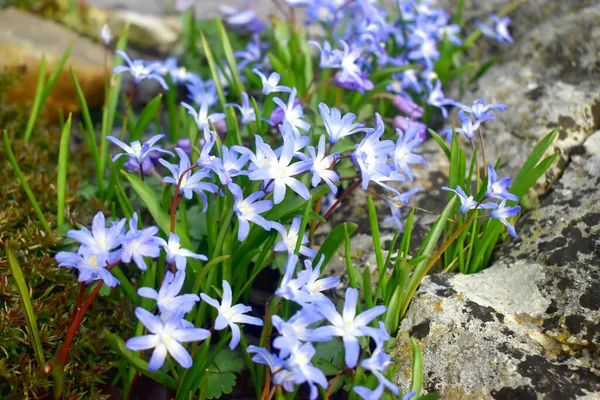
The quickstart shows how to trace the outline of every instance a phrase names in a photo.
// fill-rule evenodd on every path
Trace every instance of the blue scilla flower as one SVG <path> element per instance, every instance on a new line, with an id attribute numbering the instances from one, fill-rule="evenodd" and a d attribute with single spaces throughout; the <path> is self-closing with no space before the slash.
<path id="1" fill-rule="evenodd" d="M 315 41 L 308 41 L 308 44 L 314 45 L 319 49 L 320 53 L 320 62 L 319 66 L 321 69 L 336 68 L 340 67 L 341 63 L 341 56 L 340 51 L 336 49 L 332 50 L 331 44 L 327 41 L 323 41 L 323 46 Z"/>
<path id="2" fill-rule="evenodd" d="M 59 267 L 76 268 L 79 272 L 78 281 L 88 284 L 97 280 L 103 280 L 108 287 L 113 287 L 119 284 L 119 282 L 110 272 L 107 268 L 109 264 L 109 255 L 105 252 L 94 254 L 79 254 L 71 252 L 58 252 L 55 257 Z"/>
<path id="3" fill-rule="evenodd" d="M 294 383 L 297 384 L 308 383 L 310 391 L 309 398 L 313 400 L 318 397 L 318 390 L 315 384 L 320 386 L 325 389 L 328 387 L 328 382 L 326 377 L 322 371 L 313 365 L 311 361 L 316 353 L 316 348 L 309 342 L 298 345 L 290 355 L 289 359 L 286 360 L 285 367 L 288 373 L 292 374 Z"/>
<path id="4" fill-rule="evenodd" d="M 493 13 L 490 17 L 494 23 L 487 23 L 485 24 L 478 20 L 476 20 L 476 23 L 480 29 L 483 35 L 492 38 L 501 43 L 513 43 L 513 39 L 510 34 L 508 27 L 511 21 L 510 17 L 506 16 L 501 18 L 494 14 Z"/>
<path id="5" fill-rule="evenodd" d="M 321 278 L 321 267 L 324 260 L 324 256 L 322 256 L 318 263 L 313 266 L 315 260 L 305 260 L 304 263 L 305 269 L 299 272 L 297 278 L 298 281 L 303 282 L 299 292 L 295 295 L 295 301 L 301 304 L 310 303 L 314 303 L 323 301 L 327 301 L 327 297 L 321 292 L 337 287 L 340 282 L 340 277 L 329 277 Z"/>
<path id="6" fill-rule="evenodd" d="M 201 103 L 198 112 L 190 105 L 184 102 L 180 103 L 188 112 L 188 114 L 192 116 L 197 125 L 198 130 L 202 131 L 206 128 L 210 128 L 210 123 L 214 124 L 219 121 L 225 119 L 225 113 L 214 113 L 209 115 L 208 112 L 209 104 L 206 102 Z"/>
<path id="7" fill-rule="evenodd" d="M 399 173 L 398 166 L 394 164 L 388 166 L 389 170 L 387 175 L 385 175 L 376 170 L 369 176 L 369 181 L 375 183 L 388 190 L 392 192 L 397 196 L 400 196 L 400 192 L 395 188 L 388 184 L 388 182 L 404 182 L 406 179 L 403 174 Z"/>
<path id="8" fill-rule="evenodd" d="M 394 161 L 399 168 L 408 178 L 411 183 L 413 180 L 413 174 L 410 165 L 419 164 L 423 165 L 427 167 L 427 164 L 423 156 L 413 153 L 414 150 L 421 145 L 423 141 L 420 136 L 418 124 L 411 124 L 410 120 L 407 119 L 407 124 L 408 128 L 404 131 L 397 129 L 398 136 L 393 155 Z"/>
<path id="9" fill-rule="evenodd" d="M 338 313 L 334 304 L 330 302 L 321 302 L 314 304 L 319 311 L 332 325 L 325 326 L 318 328 L 319 334 L 325 335 L 338 336 L 342 338 L 344 344 L 345 354 L 345 362 L 347 367 L 354 368 L 357 364 L 360 352 L 360 346 L 358 338 L 364 336 L 372 336 L 377 335 L 376 331 L 368 326 L 371 321 L 381 315 L 386 311 L 386 307 L 381 305 L 364 311 L 360 314 L 356 316 L 356 308 L 359 294 L 357 290 L 353 288 L 347 288 L 345 298 L 344 308 L 342 314 Z"/>
<path id="10" fill-rule="evenodd" d="M 213 80 L 209 79 L 205 81 L 195 74 L 188 82 L 186 87 L 188 91 L 188 96 L 192 101 L 198 105 L 206 104 L 210 107 L 214 106 L 218 101 L 218 97 L 215 84 Z"/>
<path id="11" fill-rule="evenodd" d="M 158 228 L 153 226 L 138 231 L 138 217 L 137 213 L 134 213 L 130 221 L 130 228 L 124 238 L 122 245 L 121 258 L 122 262 L 127 263 L 132 261 L 142 270 L 146 270 L 146 264 L 143 257 L 157 258 L 160 254 L 160 246 L 157 240 L 156 234 L 158 233 Z"/>
<path id="12" fill-rule="evenodd" d="M 459 110 L 458 115 L 461 122 L 461 128 L 455 128 L 455 131 L 464 134 L 468 140 L 472 141 L 477 131 L 480 127 L 480 121 L 473 121 L 470 115 L 465 115 L 463 110 Z M 452 133 L 447 134 L 451 137 Z"/>
<path id="13" fill-rule="evenodd" d="M 324 103 L 320 103 L 318 108 L 328 134 L 329 144 L 336 144 L 341 138 L 352 135 L 359 132 L 368 132 L 373 129 L 368 128 L 364 128 L 364 125 L 359 123 L 354 123 L 356 115 L 352 113 L 347 113 L 342 116 L 342 113 L 336 108 L 330 108 Z"/>
<path id="14" fill-rule="evenodd" d="M 241 189 L 236 183 L 232 183 L 227 186 L 233 196 L 234 200 L 233 208 L 239 222 L 238 239 L 241 243 L 247 237 L 250 229 L 250 221 L 268 231 L 271 229 L 271 224 L 263 217 L 260 214 L 270 210 L 273 204 L 271 200 L 258 200 L 264 196 L 264 192 L 260 191 L 251 194 L 247 197 L 243 199 L 243 194 Z"/>
<path id="15" fill-rule="evenodd" d="M 521 208 L 520 206 L 515 206 L 511 207 L 506 205 L 506 199 L 503 199 L 501 203 L 498 206 L 498 208 L 490 213 L 490 217 L 500 220 L 500 222 L 506 226 L 510 235 L 516 238 L 517 236 L 516 232 L 515 227 L 508 222 L 507 218 L 515 216 L 520 212 Z"/>
<path id="16" fill-rule="evenodd" d="M 291 301 L 298 302 L 297 297 L 306 281 L 307 277 L 306 275 L 302 277 L 303 279 L 294 278 L 299 257 L 295 253 L 289 254 L 288 252 L 288 259 L 284 268 L 284 275 L 279 287 L 275 292 L 277 296 Z"/>
<path id="17" fill-rule="evenodd" d="M 488 120 L 494 120 L 495 118 L 493 114 L 494 110 L 497 110 L 502 112 L 506 110 L 507 106 L 504 104 L 494 103 L 485 105 L 485 101 L 483 97 L 474 102 L 471 107 L 465 105 L 455 101 L 454 105 L 461 109 L 461 110 L 465 119 L 468 116 L 472 116 L 475 120 L 477 122 L 481 123 Z"/>
<path id="18" fill-rule="evenodd" d="M 221 13 L 225 15 L 225 23 L 230 27 L 234 29 L 246 32 L 260 34 L 266 27 L 264 23 L 259 19 L 255 11 L 251 8 L 247 7 L 240 9 L 226 5 L 222 5 L 219 9 Z"/>
<path id="19" fill-rule="evenodd" d="M 175 263 L 177 270 L 185 270 L 187 262 L 187 258 L 191 258 L 199 260 L 206 261 L 207 257 L 201 254 L 197 254 L 187 249 L 181 247 L 179 236 L 172 232 L 169 233 L 168 242 L 161 238 L 157 238 L 157 240 L 161 246 L 167 251 L 166 260 L 167 263 Z"/>
<path id="20" fill-rule="evenodd" d="M 67 232 L 67 236 L 81 243 L 78 253 L 90 255 L 96 255 L 109 252 L 115 249 L 122 244 L 125 236 L 124 227 L 126 220 L 122 219 L 107 229 L 106 226 L 105 216 L 102 212 L 98 212 L 93 219 L 91 231 L 82 225 L 81 230 L 71 230 Z"/>
<path id="21" fill-rule="evenodd" d="M 501 178 L 503 179 L 497 179 L 497 174 L 493 166 L 488 164 L 487 168 L 488 174 L 488 183 L 486 195 L 487 198 L 503 199 L 515 201 L 519 201 L 519 199 L 516 195 L 509 193 L 507 189 L 510 185 L 512 181 L 512 177 Z"/>
<path id="22" fill-rule="evenodd" d="M 341 82 L 352 81 L 362 86 L 363 84 L 363 78 L 361 68 L 356 63 L 361 56 L 361 49 L 357 48 L 351 49 L 347 42 L 343 40 L 339 40 L 342 46 L 342 50 L 339 54 L 340 60 L 340 66 L 339 66 L 341 74 L 338 79 Z"/>
<path id="23" fill-rule="evenodd" d="M 171 152 L 163 149 L 154 145 L 166 135 L 160 134 L 154 136 L 143 144 L 139 141 L 133 141 L 128 145 L 120 140 L 112 136 L 107 136 L 106 139 L 120 147 L 125 152 L 117 154 L 112 158 L 113 162 L 123 156 L 126 156 L 138 162 L 138 165 L 143 166 L 143 162 L 150 154 L 154 152 L 166 154 L 173 156 Z"/>
<path id="24" fill-rule="evenodd" d="M 215 158 L 213 161 L 213 170 L 219 178 L 222 185 L 227 185 L 233 182 L 233 177 L 241 175 L 248 175 L 248 171 L 243 170 L 249 159 L 249 155 L 238 153 L 235 149 L 222 145 L 222 158 Z"/>
<path id="25" fill-rule="evenodd" d="M 193 79 L 198 76 L 194 73 L 189 71 L 183 66 L 179 66 L 175 57 L 168 57 L 156 71 L 164 76 L 169 74 L 173 83 L 173 84 L 177 85 L 181 84 L 185 84 Z"/>
<path id="26" fill-rule="evenodd" d="M 437 79 L 434 87 L 429 80 L 425 82 L 426 86 L 429 91 L 429 94 L 427 98 L 427 104 L 431 105 L 440 109 L 444 118 L 447 118 L 448 112 L 445 106 L 454 105 L 454 101 L 450 98 L 446 98 L 442 89 L 441 84 L 441 80 Z"/>
<path id="27" fill-rule="evenodd" d="M 251 122 L 256 121 L 256 114 L 253 106 L 250 105 L 248 94 L 246 92 L 242 92 L 242 103 L 241 105 L 234 103 L 230 103 L 226 105 L 236 108 L 240 111 L 241 117 L 240 121 L 242 125 L 247 125 Z"/>
<path id="28" fill-rule="evenodd" d="M 386 205 L 390 207 L 391 215 L 382 222 L 388 224 L 394 224 L 401 233 L 404 229 L 404 225 L 402 221 L 403 213 L 402 211 L 403 207 L 400 207 L 392 202 L 387 200 L 385 200 Z M 419 186 L 408 191 L 402 193 L 398 196 L 394 197 L 394 200 L 404 204 L 408 204 L 411 197 L 423 188 Z"/>
<path id="29" fill-rule="evenodd" d="M 321 135 L 318 144 L 318 148 L 316 149 L 312 146 L 308 146 L 307 148 L 310 158 L 307 157 L 301 153 L 298 155 L 303 159 L 310 160 L 312 177 L 311 184 L 314 187 L 318 186 L 322 181 L 326 183 L 333 194 L 337 193 L 337 187 L 333 184 L 339 182 L 339 177 L 337 173 L 332 170 L 332 166 L 339 160 L 339 153 L 326 154 L 326 139 L 325 135 Z"/>
<path id="30" fill-rule="evenodd" d="M 310 130 L 310 124 L 303 120 L 304 112 L 301 104 L 297 104 L 296 101 L 297 89 L 293 88 L 290 94 L 287 104 L 278 98 L 273 98 L 273 100 L 283 112 L 283 118 L 284 126 L 287 122 L 292 129 L 296 137 L 300 136 L 299 129 L 306 131 Z"/>
<path id="31" fill-rule="evenodd" d="M 167 270 L 160 288 L 158 292 L 154 288 L 144 287 L 139 288 L 137 292 L 140 296 L 156 300 L 158 308 L 162 314 L 170 314 L 178 312 L 188 313 L 200 299 L 196 294 L 187 294 L 179 295 L 185 281 L 185 270 L 179 270 L 174 274 Z"/>
<path id="32" fill-rule="evenodd" d="M 295 141 L 292 135 L 285 135 L 283 145 L 279 158 L 267 143 L 261 146 L 261 151 L 264 156 L 267 164 L 256 169 L 249 174 L 250 180 L 261 180 L 269 182 L 265 190 L 274 192 L 273 200 L 274 204 L 278 204 L 284 199 L 287 187 L 289 187 L 307 201 L 310 197 L 310 193 L 304 184 L 294 177 L 310 169 L 311 165 L 310 160 L 299 161 L 291 164 L 295 151 Z"/>
<path id="33" fill-rule="evenodd" d="M 210 177 L 209 173 L 205 171 L 196 171 L 193 173 L 189 170 L 191 165 L 188 155 L 181 148 L 176 148 L 175 150 L 179 156 L 179 165 L 172 164 L 162 159 L 158 161 L 171 172 L 172 176 L 163 178 L 163 182 L 176 185 L 181 181 L 179 189 L 179 194 L 184 196 L 187 199 L 191 199 L 193 194 L 196 193 L 200 196 L 203 202 L 203 212 L 205 212 L 207 207 L 207 195 L 203 192 L 216 193 L 218 188 L 213 182 L 203 182 L 202 180 Z"/>
<path id="34" fill-rule="evenodd" d="M 440 189 L 453 192 L 458 195 L 461 202 L 460 213 L 465 214 L 470 210 L 475 208 L 479 203 L 478 209 L 489 209 L 496 208 L 498 204 L 492 203 L 480 203 L 475 200 L 473 196 L 467 196 L 463 189 L 459 185 L 454 189 L 445 186 Z"/>
<path id="35" fill-rule="evenodd" d="M 390 140 L 381 140 L 385 127 L 380 115 L 376 113 L 376 129 L 368 133 L 365 137 L 359 144 L 355 146 L 356 150 L 352 154 L 354 159 L 358 165 L 361 175 L 363 190 L 367 190 L 371 178 L 377 174 L 385 176 L 389 176 L 390 172 L 390 168 L 387 164 L 388 155 L 394 151 L 394 142 Z"/>
<path id="36" fill-rule="evenodd" d="M 240 59 L 237 66 L 238 70 L 242 71 L 248 64 L 253 63 L 259 63 L 263 57 L 262 52 L 269 46 L 265 43 L 261 43 L 259 34 L 254 34 L 252 40 L 247 44 L 246 49 L 242 51 L 238 51 L 234 52 L 234 56 Z"/>
<path id="37" fill-rule="evenodd" d="M 113 69 L 113 74 L 119 74 L 125 72 L 129 72 L 132 76 L 135 84 L 139 84 L 143 80 L 148 79 L 155 80 L 162 86 L 164 90 L 168 90 L 168 86 L 162 76 L 157 71 L 163 66 L 159 63 L 153 63 L 146 65 L 143 60 L 133 60 L 124 52 L 117 49 L 116 54 L 122 57 L 127 64 L 127 65 L 118 66 Z"/>
<path id="38" fill-rule="evenodd" d="M 214 330 L 222 330 L 229 326 L 232 332 L 232 338 L 229 345 L 230 349 L 235 349 L 239 343 L 241 337 L 240 330 L 237 324 L 240 323 L 258 326 L 263 326 L 263 321 L 256 317 L 244 315 L 252 310 L 251 306 L 246 306 L 242 304 L 231 305 L 232 301 L 232 292 L 229 283 L 223 279 L 223 293 L 221 303 L 214 299 L 203 293 L 200 294 L 201 299 L 218 310 L 218 315 L 215 321 Z"/>
<path id="39" fill-rule="evenodd" d="M 148 365 L 148 371 L 157 371 L 164 363 L 168 352 L 183 368 L 190 368 L 192 365 L 192 358 L 188 352 L 181 343 L 186 342 L 200 341 L 210 337 L 210 333 L 207 329 L 182 327 L 181 324 L 184 312 L 174 312 L 166 322 L 142 308 L 138 307 L 135 311 L 136 316 L 151 334 L 131 338 L 126 343 L 126 347 L 134 351 L 154 349 Z"/>
<path id="40" fill-rule="evenodd" d="M 273 347 L 280 351 L 279 356 L 284 358 L 290 355 L 295 349 L 297 345 L 303 342 L 322 342 L 331 340 L 331 336 L 325 335 L 321 335 L 314 330 L 308 327 L 324 319 L 321 314 L 312 309 L 308 309 L 305 307 L 299 311 L 287 321 L 276 315 L 272 316 L 273 325 L 278 331 L 280 336 L 276 337 L 273 342 Z"/>
<path id="41" fill-rule="evenodd" d="M 265 96 L 271 93 L 284 92 L 291 92 L 292 89 L 286 86 L 279 85 L 281 77 L 277 72 L 272 72 L 268 77 L 260 71 L 255 68 L 251 71 L 259 76 L 263 87 L 262 92 Z"/>
<path id="42" fill-rule="evenodd" d="M 287 251 L 290 255 L 294 253 L 299 237 L 299 231 L 302 218 L 300 217 L 295 217 L 292 221 L 289 230 L 286 231 L 284 226 L 276 222 L 271 222 L 271 227 L 280 233 L 282 240 L 274 245 L 274 250 L 275 252 L 283 251 Z M 309 242 L 307 235 L 304 234 L 301 241 L 300 254 L 313 259 L 316 255 L 316 251 L 303 245 Z"/>

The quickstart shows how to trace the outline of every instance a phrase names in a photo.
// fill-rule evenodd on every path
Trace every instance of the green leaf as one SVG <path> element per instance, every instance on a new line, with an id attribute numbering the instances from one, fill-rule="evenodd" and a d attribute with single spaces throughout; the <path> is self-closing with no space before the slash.
<path id="1" fill-rule="evenodd" d="M 385 292 L 386 285 L 385 284 L 385 268 L 378 223 L 376 209 L 373 200 L 372 194 L 368 194 L 368 210 L 370 225 L 377 265 L 378 272 L 379 276 L 378 287 L 380 283 L 381 285 L 382 291 Z"/>
<path id="2" fill-rule="evenodd" d="M 205 36 L 201 33 L 202 40 L 202 44 L 212 76 L 219 98 L 221 105 L 221 107 L 225 107 L 226 100 L 220 78 L 217 71 L 217 67 L 214 56 L 206 40 Z"/>
<path id="3" fill-rule="evenodd" d="M 31 135 L 36 121 L 38 116 L 36 110 L 39 112 L 42 96 L 44 90 L 45 82 L 45 77 L 46 61 L 45 56 L 42 55 L 39 70 L 35 96 L 34 101 L 31 108 L 31 113 L 28 119 L 24 135 L 25 140 L 27 141 Z"/>
<path id="4" fill-rule="evenodd" d="M 514 178 L 510 190 L 510 191 L 518 197 L 520 197 L 526 193 L 530 186 L 528 187 L 522 183 L 527 175 L 529 175 L 547 150 L 552 145 L 558 134 L 558 129 L 554 129 L 543 138 L 535 147 L 518 173 Z"/>
<path id="5" fill-rule="evenodd" d="M 118 336 L 105 329 L 104 332 L 108 343 L 112 350 L 123 356 L 124 360 L 139 372 L 157 382 L 172 388 L 177 388 L 177 381 L 173 378 L 165 373 L 160 371 L 148 371 L 148 363 L 126 347 L 125 342 Z"/>
<path id="6" fill-rule="evenodd" d="M 322 243 L 315 258 L 318 263 L 323 255 L 324 257 L 323 263 L 320 269 L 323 271 L 325 267 L 340 247 L 345 241 L 346 235 L 351 235 L 358 227 L 358 225 L 350 222 L 346 222 L 335 227 L 330 232 Z"/>
<path id="7" fill-rule="evenodd" d="M 412 379 L 411 390 L 416 392 L 417 397 L 420 395 L 422 387 L 423 379 L 423 364 L 421 351 L 415 339 L 411 337 L 411 343 L 413 358 L 412 374 Z"/>
<path id="8" fill-rule="evenodd" d="M 12 249 L 6 244 L 5 249 L 7 258 L 11 273 L 16 283 L 20 301 L 25 318 L 28 335 L 32 343 L 34 352 L 39 365 L 40 366 L 45 366 L 45 359 L 38 328 L 35 314 L 31 303 L 31 299 L 29 295 L 29 289 L 17 259 Z"/>
<path id="9" fill-rule="evenodd" d="M 224 26 L 221 19 L 217 18 L 217 25 L 226 60 L 230 70 L 233 76 L 234 88 L 236 89 L 238 98 L 241 98 L 241 93 L 246 91 L 240 77 L 239 70 L 237 66 L 230 41 Z"/>
<path id="10" fill-rule="evenodd" d="M 451 157 L 451 153 L 449 148 L 447 146 L 443 139 L 434 131 L 430 129 L 428 129 L 428 131 L 432 137 L 433 137 L 437 144 L 441 147 L 450 162 Z"/>
<path id="11" fill-rule="evenodd" d="M 26 193 L 41 223 L 46 231 L 48 232 L 52 231 L 35 197 L 22 172 L 19 167 L 13 152 L 10 145 L 10 141 L 8 135 L 5 130 L 3 133 L 3 139 L 8 158 L 8 160 L 12 167 L 18 179 Z"/>
<path id="12" fill-rule="evenodd" d="M 243 358 L 240 353 L 232 350 L 228 348 L 224 348 L 217 352 L 212 363 L 211 364 L 208 369 L 213 373 L 228 372 L 232 372 L 236 373 L 241 372 L 245 369 L 245 362 Z"/>
<path id="13" fill-rule="evenodd" d="M 208 384 L 207 386 L 206 397 L 210 399 L 216 398 L 220 398 L 222 395 L 231 393 L 236 384 L 236 377 L 233 373 L 229 372 L 219 373 L 215 373 L 209 372 L 208 377 Z"/>
<path id="14" fill-rule="evenodd" d="M 81 113 L 86 131 L 85 140 L 94 161 L 98 192 L 102 193 L 104 184 L 102 183 L 103 173 L 100 162 L 97 143 L 95 133 L 87 103 L 79 82 L 72 68 L 71 67 L 70 72 L 72 81 L 75 88 L 78 99 L 81 109 Z"/>
<path id="15" fill-rule="evenodd" d="M 70 112 L 68 118 L 63 128 L 59 148 L 59 154 L 57 174 L 57 225 L 59 229 L 65 224 L 65 212 L 66 184 L 67 166 L 69 150 L 69 141 L 71 129 L 72 114 Z"/>
<path id="16" fill-rule="evenodd" d="M 140 115 L 134 127 L 130 132 L 130 136 L 129 140 L 132 141 L 139 140 L 143 135 L 146 130 L 156 117 L 159 108 L 161 103 L 162 98 L 162 94 L 159 94 L 146 105 Z"/>

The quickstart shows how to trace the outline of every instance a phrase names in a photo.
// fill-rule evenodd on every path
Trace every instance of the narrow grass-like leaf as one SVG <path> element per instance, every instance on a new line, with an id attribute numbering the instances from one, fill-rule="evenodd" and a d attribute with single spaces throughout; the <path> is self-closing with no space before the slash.
<path id="1" fill-rule="evenodd" d="M 349 286 L 356 289 L 358 287 L 356 279 L 356 272 L 354 267 L 352 263 L 351 251 L 350 232 L 348 232 L 348 227 L 344 223 L 344 229 L 345 253 L 346 271 L 347 271 L 349 282 Z"/>
<path id="2" fill-rule="evenodd" d="M 57 226 L 59 230 L 65 224 L 65 213 L 67 168 L 69 149 L 69 143 L 71 130 L 72 114 L 70 113 L 62 131 L 59 148 L 59 154 L 57 176 Z"/>
<path id="3" fill-rule="evenodd" d="M 45 56 L 42 56 L 42 59 L 40 63 L 35 97 L 31 108 L 31 112 L 27 123 L 24 135 L 25 140 L 28 141 L 31 135 L 37 119 L 37 115 L 36 111 L 40 108 L 41 101 L 44 89 L 45 81 L 45 77 L 46 61 Z"/>
<path id="4" fill-rule="evenodd" d="M 43 349 L 37 325 L 36 316 L 34 312 L 29 294 L 29 288 L 17 259 L 12 249 L 6 244 L 5 249 L 7 258 L 11 273 L 16 283 L 22 308 L 26 321 L 26 326 L 30 340 L 31 340 L 36 358 L 40 366 L 44 366 L 45 360 Z"/>
<path id="5" fill-rule="evenodd" d="M 226 101 L 224 92 L 218 72 L 217 67 L 214 56 L 204 35 L 201 32 L 202 41 L 202 45 L 212 76 L 218 95 L 221 105 L 221 107 L 225 107 Z"/>
<path id="6" fill-rule="evenodd" d="M 335 227 L 330 232 L 322 243 L 318 252 L 314 259 L 318 262 L 323 254 L 325 257 L 321 269 L 324 270 L 324 268 L 329 262 L 341 245 L 345 242 L 346 236 L 350 236 L 359 227 L 355 223 L 346 222 Z"/>
<path id="7" fill-rule="evenodd" d="M 451 154 L 450 150 L 442 138 L 434 131 L 430 129 L 427 130 L 436 142 L 442 149 L 449 160 L 450 160 L 451 156 Z"/>
<path id="8" fill-rule="evenodd" d="M 18 179 L 26 193 L 29 199 L 32 204 L 33 208 L 44 228 L 47 232 L 51 232 L 51 229 L 35 197 L 22 172 L 19 167 L 13 152 L 10 145 L 10 141 L 8 135 L 5 130 L 3 133 L 3 137 L 6 153 L 7 151 L 8 160 L 12 167 Z"/>
<path id="9" fill-rule="evenodd" d="M 177 381 L 173 378 L 165 373 L 160 371 L 148 371 L 148 363 L 135 354 L 134 352 L 127 348 L 123 339 L 105 329 L 104 334 L 110 347 L 119 354 L 134 368 L 139 372 L 157 382 L 172 388 L 177 388 Z"/>
<path id="10" fill-rule="evenodd" d="M 98 191 L 101 195 L 103 191 L 103 173 L 100 162 L 97 143 L 95 133 L 87 103 L 79 82 L 72 68 L 71 67 L 70 72 L 72 81 L 75 88 L 78 99 L 81 109 L 81 113 L 85 127 L 86 132 L 85 139 L 88 147 L 93 158 L 96 176 Z"/>
<path id="11" fill-rule="evenodd" d="M 415 398 L 419 398 L 421 392 L 423 381 L 423 365 L 422 354 L 420 349 L 415 339 L 411 337 L 411 345 L 413 358 L 412 373 L 412 377 L 411 390 L 416 392 Z"/>
<path id="12" fill-rule="evenodd" d="M 241 93 L 246 91 L 245 90 L 243 83 L 241 79 L 231 44 L 228 36 L 224 26 L 220 18 L 217 18 L 217 25 L 221 42 L 227 63 L 232 74 L 234 83 L 234 87 L 237 92 L 237 97 L 241 99 Z"/>
<path id="13" fill-rule="evenodd" d="M 378 287 L 380 283 L 384 293 L 385 291 L 385 268 L 378 223 L 376 209 L 373 201 L 373 197 L 370 193 L 368 196 L 368 210 L 371 232 L 374 248 L 376 258 L 377 266 L 379 276 L 379 280 Z"/>
<path id="14" fill-rule="evenodd" d="M 130 132 L 129 141 L 133 141 L 138 140 L 141 138 L 148 127 L 153 121 L 157 113 L 161 103 L 162 98 L 162 94 L 159 94 L 146 105 L 140 115 L 134 127 Z"/>
<path id="15" fill-rule="evenodd" d="M 523 178 L 530 173 L 533 168 L 537 165 L 539 161 L 547 150 L 552 145 L 558 134 L 558 129 L 554 129 L 543 138 L 535 147 L 530 154 L 520 170 L 514 178 L 510 189 L 512 193 L 519 197 L 520 197 L 527 192 L 523 186 L 518 184 L 524 179 Z M 518 194 L 514 192 L 518 190 Z"/>

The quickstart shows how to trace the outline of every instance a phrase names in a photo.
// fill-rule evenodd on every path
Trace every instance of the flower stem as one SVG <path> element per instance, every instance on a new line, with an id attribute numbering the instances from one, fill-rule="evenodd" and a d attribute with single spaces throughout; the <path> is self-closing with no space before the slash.
<path id="1" fill-rule="evenodd" d="M 351 194 L 353 190 L 361 184 L 362 181 L 363 180 L 359 179 L 353 183 L 328 210 L 323 217 L 323 219 L 327 220 L 340 203 L 344 200 Z M 322 224 L 322 222 L 320 222 L 316 225 L 315 232 Z"/>

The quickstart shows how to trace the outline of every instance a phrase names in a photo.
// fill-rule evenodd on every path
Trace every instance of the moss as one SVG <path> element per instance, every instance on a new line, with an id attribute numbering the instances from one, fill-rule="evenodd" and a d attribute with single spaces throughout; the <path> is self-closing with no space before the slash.
<path id="1" fill-rule="evenodd" d="M 15 251 L 28 285 L 46 359 L 54 358 L 60 349 L 72 317 L 79 288 L 75 272 L 58 267 L 53 257 L 64 239 L 55 232 L 47 234 L 37 219 L 27 198 L 8 163 L 4 147 L 0 147 L 0 246 L 9 242 Z M 110 326 L 113 331 L 128 331 L 132 317 L 132 305 L 126 302 L 117 290 L 109 296 L 97 298 L 78 332 L 70 353 L 70 360 L 65 373 L 64 398 L 106 398 L 108 392 L 110 363 L 118 358 L 108 349 L 102 334 L 104 327 Z M 48 397 L 52 390 L 52 382 L 35 359 L 26 328 L 24 316 L 19 303 L 19 297 L 3 251 L 0 254 L 0 399 Z M 58 131 L 45 132 L 38 128 L 30 144 L 13 139 L 12 147 L 21 168 L 51 226 L 55 225 L 56 195 L 56 165 L 59 137 Z M 87 225 L 98 210 L 98 202 L 86 201 L 77 193 L 93 173 L 89 155 L 78 149 L 71 152 L 70 167 L 68 171 L 67 222 L 75 226 L 77 222 Z M 23 124 L 24 109 L 0 109 L 0 121 L 8 121 L 9 133 L 12 137 Z"/>

